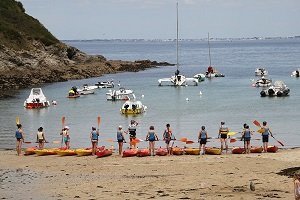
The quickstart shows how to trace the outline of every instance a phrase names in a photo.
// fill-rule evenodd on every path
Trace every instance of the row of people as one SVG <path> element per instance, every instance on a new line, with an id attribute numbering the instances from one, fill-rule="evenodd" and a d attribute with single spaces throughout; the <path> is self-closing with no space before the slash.
<path id="1" fill-rule="evenodd" d="M 138 123 L 132 119 L 127 131 L 124 131 L 121 125 L 117 128 L 117 138 L 119 153 L 121 156 L 123 149 L 123 143 L 126 143 L 125 136 L 127 134 L 129 134 L 129 139 L 131 148 L 136 148 L 136 132 Z M 225 121 L 220 124 L 218 138 L 220 138 L 221 148 L 222 152 L 225 148 L 227 154 L 228 148 L 228 138 L 229 128 L 225 125 Z M 176 139 L 173 134 L 170 124 L 166 124 L 166 127 L 163 133 L 163 140 L 165 143 L 169 154 L 171 154 L 172 145 Z M 149 149 L 152 155 L 154 155 L 155 141 L 159 140 L 156 132 L 154 126 L 150 126 L 147 134 L 145 139 L 149 142 Z M 244 141 L 245 154 L 250 152 L 250 144 L 252 132 L 247 124 L 244 124 L 242 134 L 241 140 L 245 140 Z M 205 154 L 205 146 L 209 137 L 207 132 L 205 126 L 202 126 L 198 134 L 198 141 L 200 144 L 199 148 L 202 154 Z M 261 129 L 262 134 L 263 148 L 264 152 L 267 152 L 268 143 L 269 139 L 269 135 L 273 136 L 271 131 L 267 126 L 267 122 L 264 121 Z M 15 135 L 17 141 L 16 145 L 17 155 L 21 154 L 22 141 L 24 141 L 24 134 L 21 124 L 17 124 L 17 129 Z M 90 133 L 90 137 L 92 145 L 92 154 L 95 155 L 98 143 L 99 137 L 99 129 L 93 127 Z M 66 150 L 70 148 L 70 128 L 66 125 L 59 134 L 62 136 L 62 141 L 65 145 Z M 40 150 L 44 148 L 44 143 L 47 142 L 43 131 L 43 127 L 40 127 L 37 132 L 36 141 L 39 145 Z M 171 143 L 172 139 L 174 141 Z"/>

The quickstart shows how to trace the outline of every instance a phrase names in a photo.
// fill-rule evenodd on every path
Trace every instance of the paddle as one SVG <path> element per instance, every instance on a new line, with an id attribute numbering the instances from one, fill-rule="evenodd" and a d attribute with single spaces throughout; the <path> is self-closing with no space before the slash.
<path id="1" fill-rule="evenodd" d="M 284 146 L 284 145 L 281 141 L 277 140 L 271 133 L 271 137 L 275 140 L 282 146 Z M 253 123 L 254 124 L 257 126 L 261 127 L 261 124 L 256 120 L 254 120 Z M 258 131 L 259 133 L 261 132 L 259 131 Z"/>
<path id="2" fill-rule="evenodd" d="M 65 120 L 65 116 L 63 116 L 61 120 L 62 124 L 62 130 L 64 128 Z M 62 135 L 61 144 L 61 149 L 63 146 L 63 133 Z"/>
<path id="3" fill-rule="evenodd" d="M 271 137 L 275 140 L 282 146 L 284 146 L 284 144 L 280 141 L 279 141 L 276 139 L 275 138 L 272 134 Z"/>
<path id="4" fill-rule="evenodd" d="M 261 125 L 256 119 L 255 121 L 254 119 L 253 124 L 259 127 L 261 127 Z"/>
<path id="5" fill-rule="evenodd" d="M 16 123 L 17 125 L 20 124 L 20 119 L 18 115 L 16 118 Z"/>
<path id="6" fill-rule="evenodd" d="M 101 119 L 101 117 L 99 115 L 97 118 L 98 130 L 99 130 Z"/>

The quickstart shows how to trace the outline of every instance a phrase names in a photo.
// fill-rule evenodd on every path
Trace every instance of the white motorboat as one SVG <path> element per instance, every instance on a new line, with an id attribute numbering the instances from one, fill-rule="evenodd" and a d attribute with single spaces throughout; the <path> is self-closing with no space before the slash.
<path id="1" fill-rule="evenodd" d="M 192 83 L 192 85 L 198 85 L 198 81 L 196 79 L 192 78 L 186 78 L 184 75 L 180 74 L 179 67 L 178 50 L 178 40 L 179 42 L 178 36 L 179 38 L 178 29 L 178 1 L 176 6 L 177 10 L 177 29 L 176 46 L 176 58 L 177 62 L 176 63 L 177 69 L 174 76 L 172 76 L 169 78 L 163 78 L 158 80 L 159 86 L 165 85 L 163 84 L 166 83 L 166 85 L 177 86 L 186 86 Z"/>
<path id="2" fill-rule="evenodd" d="M 282 96 L 287 96 L 289 94 L 290 90 L 284 83 L 283 81 L 277 81 L 273 84 L 275 85 L 270 86 L 269 88 L 261 91 L 260 93 L 261 97 L 270 96 L 270 97 L 275 96 L 281 97 Z"/>
<path id="3" fill-rule="evenodd" d="M 255 83 L 253 83 L 253 86 L 256 87 L 268 87 L 272 85 L 272 81 L 271 79 L 267 79 L 263 76 L 262 78 L 255 81 Z"/>
<path id="4" fill-rule="evenodd" d="M 29 109 L 42 108 L 49 107 L 50 105 L 49 100 L 48 102 L 41 88 L 32 88 L 29 96 L 25 101 L 24 103 L 24 107 Z"/>
<path id="5" fill-rule="evenodd" d="M 268 75 L 268 71 L 264 68 L 260 67 L 262 68 L 257 68 L 255 71 L 255 75 L 258 76 L 264 76 Z"/>
<path id="6" fill-rule="evenodd" d="M 108 100 L 114 101 L 119 100 L 131 100 L 135 99 L 135 96 L 133 91 L 131 90 L 126 89 L 122 87 L 118 90 L 112 90 L 110 89 L 106 94 L 107 101 Z"/>
<path id="7" fill-rule="evenodd" d="M 194 79 L 195 79 L 199 82 L 201 82 L 205 80 L 205 75 L 201 73 L 194 75 Z"/>
<path id="8" fill-rule="evenodd" d="M 145 112 L 147 108 L 148 107 L 144 105 L 140 102 L 142 101 L 126 101 L 122 106 L 120 110 L 121 114 L 140 114 Z"/>
<path id="9" fill-rule="evenodd" d="M 299 78 L 300 73 L 299 75 L 300 70 L 298 69 L 294 71 L 293 71 L 291 75 L 292 76 Z"/>
<path id="10" fill-rule="evenodd" d="M 86 84 L 85 85 L 84 83 L 83 88 L 77 89 L 77 91 L 80 95 L 84 95 L 93 94 L 95 93 L 95 89 L 92 88 Z"/>
<path id="11" fill-rule="evenodd" d="M 114 82 L 112 81 L 101 81 L 103 82 L 99 82 L 94 85 L 98 86 L 100 88 L 114 88 Z"/>

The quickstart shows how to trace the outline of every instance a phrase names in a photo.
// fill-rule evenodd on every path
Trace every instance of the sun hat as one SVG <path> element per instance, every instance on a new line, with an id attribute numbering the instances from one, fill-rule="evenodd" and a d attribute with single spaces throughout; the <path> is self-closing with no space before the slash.
<path id="1" fill-rule="evenodd" d="M 118 128 L 122 128 L 121 124 L 120 126 L 119 124 Z"/>
<path id="2" fill-rule="evenodd" d="M 65 126 L 64 128 L 69 130 L 70 129 L 69 126 Z"/>

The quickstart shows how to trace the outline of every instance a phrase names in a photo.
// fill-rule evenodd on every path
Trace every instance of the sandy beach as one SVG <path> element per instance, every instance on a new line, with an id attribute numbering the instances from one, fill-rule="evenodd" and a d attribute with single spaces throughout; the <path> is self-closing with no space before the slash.
<path id="1" fill-rule="evenodd" d="M 85 157 L 60 157 L 56 155 L 40 157 L 34 155 L 17 157 L 15 151 L 9 150 L 0 150 L 0 199 L 90 199 L 210 199 L 271 199 L 275 198 L 286 199 L 294 199 L 294 193 L 293 178 L 276 174 L 283 169 L 300 166 L 300 149 L 285 149 L 275 153 L 240 155 L 227 154 L 218 156 L 206 155 L 197 156 L 187 155 L 182 156 L 148 157 L 141 158 L 137 157 L 123 158 L 115 154 L 109 157 L 97 159 L 91 156 Z M 249 186 L 251 181 L 255 184 L 255 191 L 251 191 Z"/>

